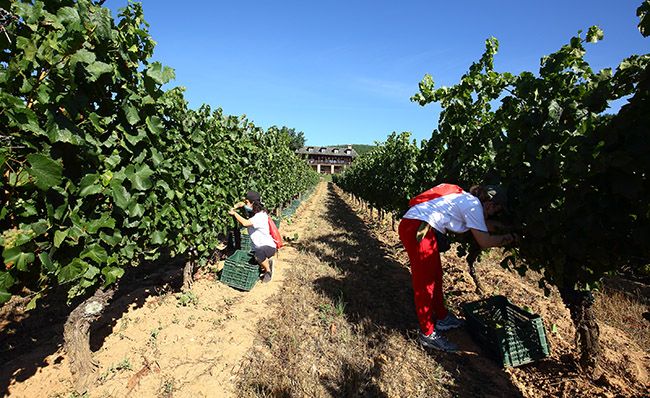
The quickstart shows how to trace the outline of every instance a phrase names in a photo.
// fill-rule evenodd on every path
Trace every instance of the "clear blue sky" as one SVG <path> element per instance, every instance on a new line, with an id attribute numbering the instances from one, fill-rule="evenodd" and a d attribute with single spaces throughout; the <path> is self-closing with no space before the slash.
<path id="1" fill-rule="evenodd" d="M 356 143 L 367 144 L 384 140 L 391 131 L 409 131 L 419 140 L 429 138 L 437 123 L 440 109 L 436 104 L 423 107 L 409 101 L 425 73 L 432 74 L 437 86 L 454 84 L 483 51 L 485 39 L 493 35 L 501 44 L 495 62 L 498 70 L 517 73 L 526 70 L 537 72 L 540 57 L 558 49 L 580 30 L 584 32 L 592 25 L 598 25 L 605 31 L 605 39 L 596 45 L 589 45 L 587 58 L 594 69 L 614 67 L 627 55 L 650 52 L 650 39 L 645 39 L 638 33 L 636 11 L 642 0 L 448 1 L 394 1 L 374 0 L 272 1 L 142 0 L 145 16 L 151 26 L 150 32 L 157 44 L 153 59 L 177 70 L 173 85 L 186 87 L 186 97 L 193 109 L 205 103 L 234 115 L 246 114 L 255 124 L 264 128 L 274 125 L 291 127 L 304 132 L 309 145 Z M 105 4 L 115 15 L 127 0 L 108 0 Z"/>

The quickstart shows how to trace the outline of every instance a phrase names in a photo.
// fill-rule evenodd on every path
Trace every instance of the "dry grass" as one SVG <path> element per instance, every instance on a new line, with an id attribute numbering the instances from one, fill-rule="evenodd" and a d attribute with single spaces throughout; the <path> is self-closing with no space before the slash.
<path id="1" fill-rule="evenodd" d="M 362 215 L 363 221 L 355 215 L 365 212 L 350 202 L 346 203 L 335 191 L 330 190 L 321 201 L 323 210 L 314 214 L 296 246 L 301 251 L 291 258 L 291 269 L 286 274 L 284 290 L 272 300 L 275 306 L 269 319 L 260 330 L 258 342 L 238 374 L 239 395 L 245 397 L 326 397 L 353 396 L 382 397 L 466 397 L 612 396 L 638 396 L 648 382 L 642 357 L 626 355 L 627 339 L 616 330 L 626 330 L 625 325 L 642 326 L 633 337 L 646 351 L 649 340 L 642 315 L 645 309 L 618 296 L 611 304 L 608 296 L 598 301 L 598 317 L 607 321 L 614 329 L 607 332 L 616 339 L 606 344 L 611 354 L 607 362 L 609 378 L 603 385 L 595 385 L 588 377 L 580 375 L 573 360 L 573 327 L 568 313 L 555 290 L 548 298 L 536 287 L 538 275 L 530 273 L 523 278 L 498 266 L 499 253 L 487 253 L 479 265 L 482 281 L 492 294 L 506 294 L 520 305 L 527 305 L 547 319 L 553 320 L 554 331 L 547 335 L 552 340 L 553 357 L 538 363 L 504 371 L 473 343 L 464 329 L 448 335 L 464 349 L 456 354 L 423 351 L 416 342 L 417 321 L 414 315 L 409 273 L 403 262 L 405 257 L 394 232 Z M 455 308 L 464 301 L 478 298 L 464 261 L 448 255 L 445 261 L 445 279 L 450 305 Z M 638 368 L 638 372 L 619 377 L 629 369 Z M 641 323 L 632 323 L 623 314 L 629 314 Z"/>
<path id="2" fill-rule="evenodd" d="M 650 322 L 643 318 L 643 313 L 648 312 L 650 309 L 638 300 L 636 300 L 623 293 L 610 289 L 606 289 L 602 292 L 598 293 L 595 308 L 596 313 L 599 320 L 608 325 L 622 331 L 646 352 L 650 352 Z"/>
<path id="3" fill-rule="evenodd" d="M 278 313 L 261 332 L 261 342 L 249 357 L 240 374 L 240 394 L 245 397 L 318 397 L 329 396 L 410 397 L 451 396 L 445 387 L 452 383 L 451 379 L 438 364 L 412 341 L 398 333 L 380 328 L 369 321 L 354 322 L 348 321 L 346 297 L 341 294 L 337 297 L 329 297 L 314 289 L 314 281 L 324 278 L 341 279 L 344 272 L 321 262 L 314 255 L 300 253 L 298 261 L 302 265 L 292 270 L 287 278 L 283 292 L 274 299 Z"/>
<path id="4" fill-rule="evenodd" d="M 239 386 L 242 397 L 290 397 L 357 396 L 380 397 L 407 396 L 412 397 L 451 396 L 445 387 L 452 383 L 446 372 L 415 344 L 397 332 L 378 327 L 368 320 L 357 322 L 348 321 L 346 296 L 329 297 L 314 289 L 313 283 L 320 278 L 343 278 L 343 271 L 322 263 L 311 254 L 301 253 L 299 259 L 301 267 L 293 269 L 287 279 L 283 292 L 274 299 L 278 313 L 261 332 L 261 341 L 242 367 Z"/>

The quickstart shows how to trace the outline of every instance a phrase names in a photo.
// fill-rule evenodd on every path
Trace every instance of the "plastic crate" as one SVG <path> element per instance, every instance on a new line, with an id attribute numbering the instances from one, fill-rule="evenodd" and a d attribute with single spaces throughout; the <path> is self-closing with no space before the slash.
<path id="1" fill-rule="evenodd" d="M 504 296 L 494 296 L 486 299 L 464 304 L 463 308 L 466 318 L 467 329 L 476 340 L 494 354 L 502 365 L 506 367 L 514 367 L 529 363 L 549 356 L 550 351 L 542 319 L 539 315 L 529 313 L 513 304 Z"/>
<path id="2" fill-rule="evenodd" d="M 287 208 L 282 211 L 282 215 L 284 218 L 288 218 L 292 217 L 295 212 L 295 209 Z"/>
<path id="3" fill-rule="evenodd" d="M 259 279 L 259 266 L 256 262 L 253 255 L 249 252 L 240 250 L 236 250 L 235 253 L 226 259 L 223 268 L 220 279 L 221 282 L 235 288 L 247 291 L 251 290 Z"/>
<path id="4" fill-rule="evenodd" d="M 248 234 L 240 234 L 240 247 L 239 249 L 243 251 L 250 252 L 252 249 L 250 237 Z"/>

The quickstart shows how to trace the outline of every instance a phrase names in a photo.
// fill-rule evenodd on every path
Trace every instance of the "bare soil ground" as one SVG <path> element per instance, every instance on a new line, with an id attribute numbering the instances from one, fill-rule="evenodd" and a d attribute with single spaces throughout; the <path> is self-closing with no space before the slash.
<path id="1" fill-rule="evenodd" d="M 379 397 L 644 397 L 650 389 L 650 323 L 641 316 L 648 311 L 646 297 L 636 298 L 613 291 L 599 294 L 598 307 L 604 353 L 603 376 L 595 382 L 579 372 L 573 358 L 573 325 L 556 291 L 545 298 L 532 274 L 522 278 L 498 267 L 499 253 L 489 254 L 476 266 L 487 295 L 502 294 L 521 307 L 526 306 L 543 316 L 553 355 L 546 360 L 512 369 L 503 369 L 461 329 L 447 333 L 448 338 L 461 346 L 461 352 L 451 354 L 425 350 L 419 346 L 407 258 L 390 223 L 371 219 L 368 212 L 335 187 L 323 183 L 299 208 L 291 224 L 283 223 L 280 230 L 291 241 L 280 253 L 272 283 L 258 284 L 249 292 L 241 292 L 217 282 L 212 273 L 200 273 L 191 294 L 178 293 L 180 274 L 178 264 L 169 268 L 166 278 L 117 295 L 91 342 L 99 366 L 97 383 L 86 395 L 90 397 L 325 397 L 356 396 Z M 11 397 L 74 397 L 67 358 L 60 345 L 61 317 L 52 316 L 38 320 L 22 313 L 20 301 L 12 308 L 3 308 L 2 332 L 20 337 L 25 331 L 15 325 L 36 322 L 40 330 L 0 346 L 0 391 Z M 479 299 L 464 260 L 455 257 L 453 249 L 443 256 L 447 305 L 459 316 L 461 303 Z"/>

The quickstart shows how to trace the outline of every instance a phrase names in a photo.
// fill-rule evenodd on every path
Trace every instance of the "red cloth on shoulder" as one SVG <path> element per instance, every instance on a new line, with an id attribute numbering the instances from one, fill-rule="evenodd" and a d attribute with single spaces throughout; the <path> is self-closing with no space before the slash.
<path id="1" fill-rule="evenodd" d="M 461 193 L 464 191 L 459 186 L 451 184 L 442 183 L 410 199 L 409 203 L 409 207 L 443 196 L 451 194 Z"/>

